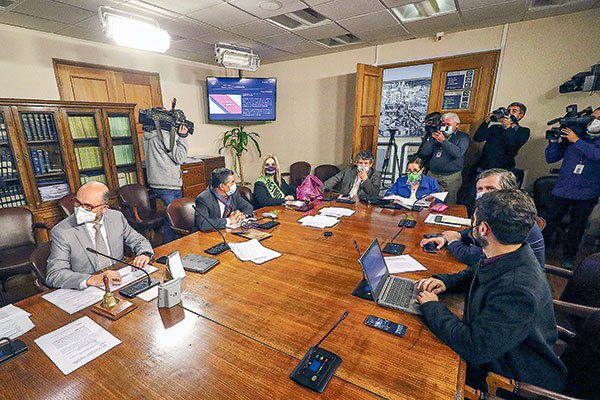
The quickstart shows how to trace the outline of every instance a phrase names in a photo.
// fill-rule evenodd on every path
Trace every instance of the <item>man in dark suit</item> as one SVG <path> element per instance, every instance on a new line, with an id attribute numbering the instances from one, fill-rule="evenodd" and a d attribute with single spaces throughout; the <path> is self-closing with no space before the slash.
<path id="1" fill-rule="evenodd" d="M 84 289 L 88 286 L 96 286 L 103 287 L 103 277 L 107 275 L 111 284 L 119 284 L 121 280 L 120 272 L 109 270 L 97 275 L 96 272 L 114 263 L 110 259 L 88 252 L 86 248 L 92 248 L 100 252 L 119 259 L 124 259 L 124 243 L 137 255 L 132 262 L 135 266 L 143 267 L 149 262 L 153 255 L 152 247 L 148 240 L 131 227 L 121 212 L 109 209 L 109 190 L 104 184 L 97 182 L 88 182 L 80 187 L 74 200 L 75 210 L 74 214 L 61 221 L 52 230 L 51 234 L 52 238 L 51 253 L 49 257 L 46 280 L 50 286 L 75 289 Z"/>
<path id="2" fill-rule="evenodd" d="M 217 168 L 211 172 L 211 186 L 198 195 L 195 201 L 196 208 L 195 223 L 195 230 L 210 231 L 215 229 L 205 220 L 207 219 L 218 229 L 222 229 L 239 223 L 248 217 L 253 216 L 253 208 L 251 204 L 243 198 L 237 190 L 233 171 L 226 168 Z"/>
<path id="3" fill-rule="evenodd" d="M 378 197 L 381 178 L 380 174 L 373 169 L 373 155 L 368 151 L 360 151 L 355 158 L 355 164 L 344 169 L 325 181 L 321 189 L 324 191 L 331 191 L 339 184 L 338 192 L 351 198 L 358 196 L 362 199 L 366 197 L 371 198 Z"/>

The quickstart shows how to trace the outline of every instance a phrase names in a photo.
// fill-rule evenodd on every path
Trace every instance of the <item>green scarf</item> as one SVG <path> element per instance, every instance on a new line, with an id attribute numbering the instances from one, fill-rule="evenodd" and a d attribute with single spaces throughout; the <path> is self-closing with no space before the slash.
<path id="1" fill-rule="evenodd" d="M 285 197 L 285 196 L 281 189 L 271 177 L 260 176 L 255 182 L 259 182 L 263 183 L 266 187 L 269 193 L 272 198 L 281 199 Z"/>

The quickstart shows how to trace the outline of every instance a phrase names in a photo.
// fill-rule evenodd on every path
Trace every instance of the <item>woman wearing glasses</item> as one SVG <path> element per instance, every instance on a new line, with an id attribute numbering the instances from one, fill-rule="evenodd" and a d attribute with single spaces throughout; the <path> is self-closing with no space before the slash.
<path id="1" fill-rule="evenodd" d="M 423 174 L 423 160 L 416 156 L 411 156 L 408 161 L 407 170 L 407 175 L 399 177 L 398 179 L 392 187 L 386 191 L 385 196 L 392 195 L 396 195 L 415 201 L 423 198 L 433 193 L 440 192 L 440 187 L 436 179 Z"/>
<path id="2" fill-rule="evenodd" d="M 294 200 L 294 191 L 281 176 L 281 173 L 278 160 L 275 156 L 270 154 L 265 157 L 262 167 L 261 174 L 256 181 L 254 187 L 254 195 L 256 208 L 271 206 L 281 205 L 288 201 Z"/>

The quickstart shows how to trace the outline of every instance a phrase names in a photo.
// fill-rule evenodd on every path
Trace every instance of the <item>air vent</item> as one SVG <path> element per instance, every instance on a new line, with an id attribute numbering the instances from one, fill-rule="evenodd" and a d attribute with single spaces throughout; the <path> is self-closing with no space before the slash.
<path id="1" fill-rule="evenodd" d="M 401 22 L 407 22 L 414 21 L 450 13 L 456 12 L 456 8 L 453 0 L 424 0 L 398 7 L 392 8 L 393 13 L 399 18 Z"/>
<path id="2" fill-rule="evenodd" d="M 10 6 L 13 4 L 14 4 L 15 1 L 11 0 L 0 0 L 0 9 L 9 7 Z"/>
<path id="3" fill-rule="evenodd" d="M 554 7 L 566 5 L 575 1 L 571 0 L 533 0 L 530 6 L 530 9 L 538 9 Z"/>
<path id="4" fill-rule="evenodd" d="M 331 48 L 337 47 L 344 46 L 360 42 L 362 41 L 359 38 L 352 34 L 346 34 L 330 38 L 321 39 L 317 40 L 318 43 L 326 47 Z"/>
<path id="5" fill-rule="evenodd" d="M 285 29 L 292 31 L 304 29 L 320 25 L 331 21 L 321 14 L 310 8 L 300 10 L 288 13 L 269 18 L 266 20 Z"/>

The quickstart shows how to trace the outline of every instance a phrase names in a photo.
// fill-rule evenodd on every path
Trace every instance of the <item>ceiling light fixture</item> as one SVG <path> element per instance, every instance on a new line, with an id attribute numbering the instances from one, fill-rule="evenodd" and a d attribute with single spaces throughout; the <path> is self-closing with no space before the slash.
<path id="1" fill-rule="evenodd" d="M 425 0 L 398 7 L 392 8 L 393 13 L 399 18 L 401 22 L 409 22 L 441 15 L 456 12 L 456 8 L 454 0 Z"/>
<path id="2" fill-rule="evenodd" d="M 264 10 L 273 11 L 275 11 L 280 9 L 284 6 L 283 5 L 280 1 L 274 0 L 268 0 L 259 3 L 258 7 Z"/>
<path id="3" fill-rule="evenodd" d="M 160 28 L 158 22 L 150 18 L 147 18 L 109 7 L 101 6 L 99 9 L 100 18 L 106 37 L 115 41 L 117 45 L 149 51 L 164 53 L 169 49 L 171 38 L 167 31 Z"/>
<path id="4" fill-rule="evenodd" d="M 216 62 L 227 68 L 240 69 L 238 70 L 256 71 L 260 66 L 260 57 L 250 48 L 220 42 L 215 45 L 215 58 Z"/>

